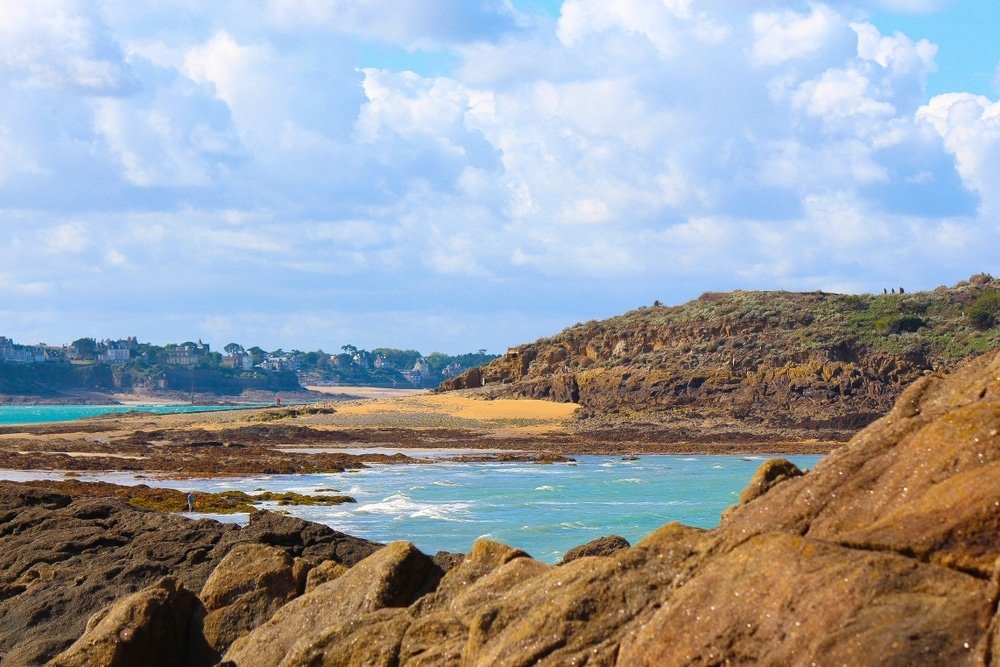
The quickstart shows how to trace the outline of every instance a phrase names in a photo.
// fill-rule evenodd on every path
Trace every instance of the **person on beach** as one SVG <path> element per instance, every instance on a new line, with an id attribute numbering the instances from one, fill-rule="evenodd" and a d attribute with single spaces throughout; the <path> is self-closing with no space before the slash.
<path id="1" fill-rule="evenodd" d="M 194 511 L 194 503 L 195 497 L 194 492 L 189 492 L 187 495 L 187 511 L 192 512 Z"/>

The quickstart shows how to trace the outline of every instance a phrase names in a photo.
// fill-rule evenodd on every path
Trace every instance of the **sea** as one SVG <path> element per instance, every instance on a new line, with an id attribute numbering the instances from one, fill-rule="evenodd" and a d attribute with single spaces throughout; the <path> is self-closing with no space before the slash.
<path id="1" fill-rule="evenodd" d="M 722 511 L 737 502 L 738 496 L 766 456 L 718 456 L 640 455 L 637 460 L 625 460 L 617 456 L 585 455 L 570 463 L 540 464 L 434 462 L 411 465 L 372 465 L 365 469 L 340 473 L 299 475 L 258 475 L 240 478 L 182 479 L 139 477 L 126 473 L 104 473 L 77 477 L 83 480 L 101 480 L 124 484 L 142 483 L 198 492 L 241 491 L 293 491 L 306 494 L 347 493 L 358 502 L 327 507 L 299 506 L 273 508 L 347 533 L 380 542 L 409 540 L 426 553 L 445 551 L 467 552 L 476 538 L 485 537 L 516 547 L 545 562 L 557 562 L 568 549 L 604 535 L 618 534 L 634 544 L 664 524 L 674 521 L 707 529 L 718 525 Z M 60 473 L 0 471 L 0 479 L 63 478 Z M 804 470 L 816 466 L 822 456 L 785 456 Z M 194 515 L 226 521 L 247 522 L 248 515 Z"/>
<path id="2" fill-rule="evenodd" d="M 197 405 L 180 404 L 176 405 L 24 405 L 0 406 L 0 425 L 73 421 L 79 419 L 107 414 L 124 413 L 132 411 L 167 414 L 211 411 L 255 407 L 250 405 Z"/>

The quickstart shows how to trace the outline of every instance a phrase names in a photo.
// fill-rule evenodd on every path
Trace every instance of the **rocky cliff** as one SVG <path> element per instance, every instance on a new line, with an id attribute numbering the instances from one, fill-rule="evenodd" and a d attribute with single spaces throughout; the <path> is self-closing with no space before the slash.
<path id="1" fill-rule="evenodd" d="M 356 562 L 302 562 L 309 555 L 298 537 L 312 530 L 298 524 L 282 537 L 229 548 L 222 560 L 209 559 L 210 549 L 188 559 L 199 574 L 185 579 L 184 567 L 94 613 L 77 640 L 51 662 L 56 666 L 137 664 L 203 665 L 223 653 L 222 664 L 239 666 L 398 665 L 719 665 L 784 664 L 995 665 L 1000 641 L 1000 352 L 964 364 L 948 378 L 933 372 L 910 386 L 888 413 L 805 474 L 782 459 L 766 462 L 717 529 L 706 531 L 669 523 L 632 547 L 618 543 L 551 567 L 522 552 L 485 539 L 475 543 L 465 558 L 429 558 L 405 542 L 396 542 Z M 7 492 L 0 521 L 4 541 L 3 664 L 23 664 L 38 654 L 38 642 L 53 640 L 35 630 L 40 622 L 57 631 L 60 609 L 37 604 L 43 595 L 74 598 L 76 585 L 57 554 L 86 554 L 72 568 L 79 571 L 122 548 L 101 532 L 64 533 L 63 528 L 104 515 L 89 505 Z M 27 535 L 64 545 L 35 554 Z M 105 582 L 122 575 L 104 565 Z M 131 553 L 157 549 L 149 541 Z M 128 559 L 118 558 L 118 568 L 130 568 Z M 205 530 L 203 521 L 188 530 Z"/>
<path id="2" fill-rule="evenodd" d="M 1000 281 L 982 273 L 954 287 L 925 292 L 877 295 L 847 295 L 824 293 L 755 292 L 707 293 L 683 306 L 642 308 L 608 320 L 575 325 L 553 337 L 513 348 L 504 357 L 441 384 L 442 391 L 477 388 L 486 398 L 519 397 L 579 402 L 583 419 L 658 423 L 697 428 L 709 425 L 716 433 L 762 429 L 794 436 L 844 439 L 888 410 L 903 388 L 926 372 L 950 369 L 966 357 L 1000 347 L 1000 312 Z"/>

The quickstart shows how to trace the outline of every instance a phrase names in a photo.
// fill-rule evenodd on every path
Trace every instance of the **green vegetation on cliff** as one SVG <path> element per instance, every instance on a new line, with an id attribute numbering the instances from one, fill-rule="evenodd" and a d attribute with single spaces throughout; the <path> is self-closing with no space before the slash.
<path id="1" fill-rule="evenodd" d="M 443 383 L 443 390 L 482 387 L 488 397 L 516 396 L 580 402 L 585 418 L 616 415 L 698 428 L 745 428 L 752 426 L 812 433 L 814 437 L 845 437 L 888 410 L 901 388 L 928 371 L 951 368 L 967 357 L 1000 347 L 1000 281 L 981 273 L 957 285 L 926 292 L 871 295 L 745 291 L 706 294 L 684 305 L 643 307 L 614 318 L 575 325 L 550 338 L 514 348 L 502 358 Z"/>

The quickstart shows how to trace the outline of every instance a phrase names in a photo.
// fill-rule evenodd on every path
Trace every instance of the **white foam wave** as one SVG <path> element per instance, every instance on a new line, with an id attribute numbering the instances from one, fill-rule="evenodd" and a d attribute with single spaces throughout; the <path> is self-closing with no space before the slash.
<path id="1" fill-rule="evenodd" d="M 541 486 L 535 487 L 536 492 L 537 491 L 553 491 L 557 488 L 551 485 L 543 485 Z"/>
<path id="2" fill-rule="evenodd" d="M 462 502 L 444 503 L 427 503 L 415 501 L 404 493 L 398 493 L 389 496 L 379 502 L 369 503 L 358 507 L 355 512 L 365 514 L 377 514 L 390 516 L 395 519 L 414 518 L 427 518 L 445 521 L 453 521 L 460 522 L 471 521 L 470 517 L 471 503 Z"/>
<path id="3" fill-rule="evenodd" d="M 639 478 L 624 478 L 615 480 L 617 483 L 638 484 L 648 484 L 650 481 Z"/>

